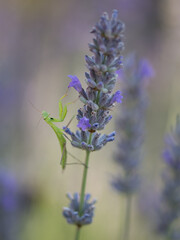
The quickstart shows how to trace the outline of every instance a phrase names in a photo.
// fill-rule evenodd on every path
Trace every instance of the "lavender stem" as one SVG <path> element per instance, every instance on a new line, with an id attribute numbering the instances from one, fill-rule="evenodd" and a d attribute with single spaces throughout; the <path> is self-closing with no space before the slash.
<path id="1" fill-rule="evenodd" d="M 123 231 L 122 240 L 127 240 L 129 239 L 130 231 L 130 220 L 131 216 L 132 204 L 132 196 L 130 195 L 129 194 L 126 198 L 126 209 L 125 216 L 124 227 Z"/>
<path id="2" fill-rule="evenodd" d="M 76 231 L 75 240 L 78 240 L 80 235 L 80 227 L 77 226 Z"/>
<path id="3" fill-rule="evenodd" d="M 90 151 L 87 150 L 86 153 L 85 163 L 84 168 L 82 181 L 81 190 L 80 199 L 79 212 L 79 216 L 82 216 L 84 203 L 85 193 L 86 184 L 87 178 L 87 174 L 89 161 Z M 76 234 L 75 239 L 76 240 L 80 239 L 79 238 L 80 232 L 80 227 L 77 226 Z M 92 132 L 89 137 L 89 145 L 91 142 L 92 136 Z"/>
<path id="4" fill-rule="evenodd" d="M 80 202 L 79 214 L 81 217 L 83 208 L 84 202 L 85 191 L 86 185 L 87 175 L 88 167 L 89 159 L 90 151 L 86 151 L 86 157 L 84 169 L 82 183 L 81 187 Z"/>

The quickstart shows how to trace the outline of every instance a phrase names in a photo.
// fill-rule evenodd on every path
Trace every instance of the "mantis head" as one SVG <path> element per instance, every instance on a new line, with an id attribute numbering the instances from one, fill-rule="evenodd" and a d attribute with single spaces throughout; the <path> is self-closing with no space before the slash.
<path id="1" fill-rule="evenodd" d="M 48 112 L 44 111 L 42 111 L 42 115 L 44 120 L 46 120 L 49 116 L 50 114 Z"/>

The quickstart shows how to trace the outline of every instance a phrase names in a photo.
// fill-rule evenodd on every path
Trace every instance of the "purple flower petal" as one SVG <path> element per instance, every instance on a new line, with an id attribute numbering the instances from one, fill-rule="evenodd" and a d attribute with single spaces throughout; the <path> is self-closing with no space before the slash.
<path id="1" fill-rule="evenodd" d="M 81 84 L 79 80 L 76 76 L 68 75 L 69 79 L 70 77 L 72 81 L 69 83 L 68 88 L 72 87 L 77 91 L 80 93 L 82 89 L 82 88 Z"/>
<path id="2" fill-rule="evenodd" d="M 123 96 L 122 96 L 120 91 L 118 91 L 113 95 L 111 100 L 112 104 L 116 102 L 121 103 L 122 103 L 122 100 Z"/>
<path id="3" fill-rule="evenodd" d="M 89 119 L 85 117 L 84 117 L 80 119 L 78 124 L 77 127 L 81 128 L 84 132 L 86 129 L 91 127 L 90 122 L 89 124 Z"/>

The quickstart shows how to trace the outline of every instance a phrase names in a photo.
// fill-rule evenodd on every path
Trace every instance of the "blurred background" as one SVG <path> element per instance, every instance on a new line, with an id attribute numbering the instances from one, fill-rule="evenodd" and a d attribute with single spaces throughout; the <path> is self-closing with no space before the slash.
<path id="1" fill-rule="evenodd" d="M 0 195 L 4 194 L 8 200 L 5 205 L 0 211 L 1 232 L 2 240 L 46 240 L 73 239 L 75 227 L 68 225 L 62 215 L 62 207 L 68 204 L 66 193 L 79 192 L 82 174 L 82 166 L 74 165 L 67 167 L 66 171 L 62 173 L 60 166 L 60 148 L 55 135 L 48 125 L 41 118 L 41 111 L 46 110 L 54 116 L 58 114 L 58 100 L 65 92 L 70 80 L 67 75 L 76 75 L 83 82 L 86 69 L 84 55 L 89 54 L 88 45 L 92 40 L 91 29 L 105 10 L 111 15 L 113 9 L 117 9 L 121 20 L 126 23 L 124 56 L 134 50 L 141 57 L 148 58 L 155 70 L 155 76 L 149 83 L 148 91 L 149 99 L 146 121 L 146 134 L 143 153 L 144 157 L 140 171 L 143 181 L 141 194 L 137 196 L 133 203 L 132 226 L 130 236 L 137 239 L 160 239 L 153 232 L 144 212 L 149 200 L 161 185 L 161 175 L 164 165 L 161 156 L 164 145 L 164 138 L 165 134 L 175 122 L 176 115 L 180 110 L 180 85 L 179 81 L 180 69 L 180 0 L 106 0 L 102 1 L 62 0 L 43 1 L 27 0 L 5 0 L 0 2 L 0 107 L 1 111 L 0 166 Z M 98 199 L 93 224 L 82 229 L 82 239 L 117 239 L 121 230 L 120 225 L 123 220 L 124 208 L 124 198 L 116 193 L 109 184 L 112 176 L 116 171 L 116 165 L 113 159 L 113 152 L 116 148 L 115 143 L 110 143 L 103 150 L 91 154 L 90 168 L 88 173 L 87 192 L 91 193 L 93 198 Z M 76 112 L 81 103 L 77 101 L 69 106 L 65 125 Z M 71 102 L 77 98 L 76 92 L 71 90 L 68 96 L 64 99 L 64 103 Z M 84 158 L 84 152 L 73 148 L 69 145 L 70 152 L 82 159 Z M 107 133 L 115 128 L 113 120 L 105 132 Z M 143 198 L 144 189 L 148 190 L 149 195 Z M 75 130 L 76 120 L 74 120 L 70 127 Z M 144 198 L 145 204 L 139 204 Z M 114 120 L 116 114 L 114 109 Z M 74 162 L 70 157 L 69 161 Z"/>

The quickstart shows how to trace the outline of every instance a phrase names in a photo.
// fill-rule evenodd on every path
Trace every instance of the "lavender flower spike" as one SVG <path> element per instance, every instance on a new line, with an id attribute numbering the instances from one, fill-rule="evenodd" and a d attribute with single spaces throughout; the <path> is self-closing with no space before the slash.
<path id="1" fill-rule="evenodd" d="M 113 179 L 113 185 L 117 191 L 126 194 L 131 194 L 137 189 L 139 182 L 139 177 L 137 171 L 138 167 L 141 157 L 141 148 L 144 132 L 144 119 L 145 111 L 147 103 L 146 90 L 146 86 L 145 82 L 146 78 L 150 78 L 152 76 L 147 69 L 152 69 L 152 67 L 147 65 L 147 61 L 141 60 L 139 61 L 136 56 L 133 54 L 126 58 L 124 65 L 124 72 L 119 74 L 122 82 L 122 92 L 125 100 L 120 109 L 120 113 L 119 117 L 117 121 L 117 136 L 119 134 L 117 153 L 116 154 L 115 159 L 118 164 L 124 171 L 124 176 L 119 175 Z M 112 98 L 113 101 L 121 101 L 122 96 L 117 91 Z"/>
<path id="2" fill-rule="evenodd" d="M 130 227 L 131 221 L 132 198 L 135 191 L 137 190 L 139 183 L 138 166 L 141 159 L 141 149 L 144 132 L 144 118 L 147 100 L 146 95 L 146 85 L 144 81 L 144 75 L 138 73 L 143 72 L 141 61 L 138 60 L 136 56 L 133 54 L 126 59 L 124 66 L 124 72 L 120 74 L 122 86 L 122 92 L 125 100 L 120 109 L 120 113 L 119 117 L 117 121 L 117 135 L 119 135 L 117 151 L 115 157 L 117 163 L 121 169 L 120 173 L 113 179 L 112 184 L 115 190 L 121 194 L 124 194 L 126 198 L 126 206 L 124 227 L 122 236 L 123 236 L 122 240 L 128 240 L 129 238 Z M 114 99 L 121 101 L 118 93 L 114 93 Z"/>
<path id="3" fill-rule="evenodd" d="M 70 77 L 72 81 L 69 83 L 68 88 L 72 87 L 77 91 L 80 93 L 82 91 L 82 87 L 80 82 L 78 78 L 76 76 L 68 75 L 68 77 Z"/>
<path id="4" fill-rule="evenodd" d="M 166 138 L 166 148 L 163 155 L 166 165 L 167 166 L 163 174 L 164 188 L 161 194 L 161 197 L 159 203 L 159 207 L 160 208 L 156 209 L 157 215 L 157 223 L 156 227 L 157 231 L 172 240 L 179 239 L 180 235 L 180 230 L 177 223 L 180 219 L 180 116 L 178 114 L 175 128 L 172 131 Z"/>
<path id="5" fill-rule="evenodd" d="M 106 143 L 114 140 L 114 137 L 108 139 L 108 135 L 102 135 L 103 142 L 97 139 L 101 139 L 101 134 L 97 134 L 97 131 L 103 130 L 110 121 L 112 117 L 110 114 L 110 110 L 114 107 L 115 103 L 122 103 L 122 96 L 120 91 L 113 93 L 117 77 L 116 71 L 122 67 L 122 58 L 121 54 L 124 45 L 122 40 L 123 38 L 124 24 L 117 18 L 118 14 L 117 10 L 113 10 L 111 19 L 106 12 L 101 17 L 97 24 L 93 28 L 91 32 L 94 36 L 93 43 L 89 44 L 89 48 L 93 56 L 85 56 L 88 72 L 85 73 L 85 81 L 87 85 L 87 89 L 83 89 L 77 77 L 69 75 L 72 80 L 68 87 L 74 87 L 79 93 L 79 98 L 84 105 L 78 110 L 77 119 L 79 122 L 77 126 L 79 127 L 81 131 L 86 131 L 83 134 L 78 132 L 70 135 L 72 139 L 72 146 L 85 150 L 90 149 L 93 151 L 101 149 Z M 95 144 L 90 143 L 88 131 L 91 134 L 90 139 L 96 138 Z"/>

